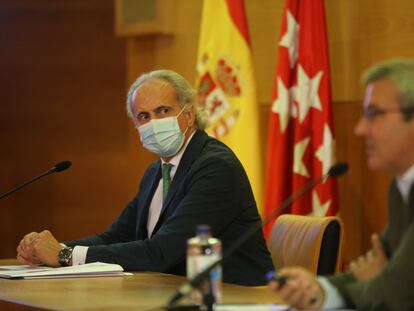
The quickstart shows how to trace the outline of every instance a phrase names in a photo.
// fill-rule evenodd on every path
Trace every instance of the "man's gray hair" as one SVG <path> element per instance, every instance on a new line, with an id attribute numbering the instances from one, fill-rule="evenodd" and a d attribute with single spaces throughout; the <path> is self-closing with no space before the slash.
<path id="1" fill-rule="evenodd" d="M 398 101 L 405 120 L 408 121 L 413 117 L 414 113 L 414 59 L 393 59 L 377 64 L 370 68 L 363 74 L 362 81 L 366 85 L 379 80 L 388 79 L 394 83 L 399 93 L 399 97 Z"/>
<path id="2" fill-rule="evenodd" d="M 153 80 L 162 80 L 168 83 L 175 89 L 180 106 L 182 108 L 186 111 L 188 110 L 189 106 L 194 105 L 196 116 L 196 124 L 197 128 L 203 130 L 207 125 L 208 117 L 205 111 L 197 102 L 194 88 L 189 83 L 189 82 L 176 72 L 169 70 L 156 70 L 140 75 L 129 89 L 127 96 L 127 101 L 126 105 L 127 113 L 134 120 L 133 105 L 133 101 L 136 91 L 144 84 Z"/>

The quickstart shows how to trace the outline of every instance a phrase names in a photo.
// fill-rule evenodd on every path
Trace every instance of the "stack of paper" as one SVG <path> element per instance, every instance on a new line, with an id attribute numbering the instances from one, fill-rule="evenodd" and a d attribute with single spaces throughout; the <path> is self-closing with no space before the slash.
<path id="1" fill-rule="evenodd" d="M 289 306 L 285 305 L 271 304 L 224 304 L 220 305 L 215 305 L 214 308 L 215 311 L 252 311 L 250 310 L 259 311 L 287 311 L 291 310 Z"/>
<path id="2" fill-rule="evenodd" d="M 85 277 L 112 276 L 128 275 L 125 273 L 120 265 L 97 262 L 87 264 L 74 266 L 54 268 L 42 266 L 30 266 L 22 265 L 4 266 L 0 266 L 0 278 L 17 279 L 21 278 L 24 279 L 58 278 Z"/>

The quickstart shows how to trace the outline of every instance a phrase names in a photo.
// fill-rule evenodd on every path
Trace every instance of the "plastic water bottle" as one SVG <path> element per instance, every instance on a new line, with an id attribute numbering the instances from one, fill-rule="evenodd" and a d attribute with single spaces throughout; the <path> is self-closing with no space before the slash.
<path id="1" fill-rule="evenodd" d="M 211 230 L 209 225 L 198 225 L 196 231 L 196 236 L 187 240 L 187 278 L 190 279 L 221 258 L 221 240 L 212 237 Z M 219 265 L 211 271 L 210 276 L 202 283 L 198 289 L 194 289 L 190 294 L 190 300 L 194 303 L 202 305 L 205 302 L 203 298 L 211 294 L 215 303 L 221 303 L 222 299 L 222 273 L 221 266 Z"/>

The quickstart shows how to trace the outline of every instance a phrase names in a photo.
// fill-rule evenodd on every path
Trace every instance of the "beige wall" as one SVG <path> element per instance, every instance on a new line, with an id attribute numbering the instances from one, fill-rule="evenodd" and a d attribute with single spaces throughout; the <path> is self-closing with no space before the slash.
<path id="1" fill-rule="evenodd" d="M 159 68 L 170 68 L 178 71 L 191 81 L 195 81 L 195 69 L 202 0 L 160 0 L 174 2 L 171 12 L 167 12 L 174 23 L 169 35 L 151 35 L 116 38 L 114 34 L 113 4 L 111 0 L 41 0 L 35 2 L 28 0 L 3 0 L 0 4 L 0 75 L 1 79 L 0 132 L 0 192 L 37 173 L 52 164 L 68 158 L 75 163 L 69 171 L 45 179 L 0 203 L 0 257 L 14 256 L 17 241 L 25 232 L 50 228 L 61 240 L 98 232 L 107 226 L 136 190 L 137 183 L 147 164 L 154 157 L 140 147 L 135 130 L 125 116 L 123 103 L 127 86 L 141 72 Z M 380 230 L 386 220 L 385 201 L 388 178 L 382 175 L 367 172 L 362 143 L 353 136 L 353 125 L 359 116 L 362 91 L 358 78 L 362 70 L 376 61 L 395 56 L 414 57 L 414 23 L 412 15 L 414 7 L 412 0 L 325 0 L 326 5 L 331 63 L 334 113 L 337 141 L 337 159 L 349 161 L 351 168 L 349 173 L 340 180 L 341 214 L 346 225 L 346 241 L 345 258 L 347 262 L 369 246 L 368 233 Z M 261 115 L 262 148 L 266 149 L 268 112 L 277 53 L 276 48 L 284 0 L 245 0 L 252 43 Z"/>

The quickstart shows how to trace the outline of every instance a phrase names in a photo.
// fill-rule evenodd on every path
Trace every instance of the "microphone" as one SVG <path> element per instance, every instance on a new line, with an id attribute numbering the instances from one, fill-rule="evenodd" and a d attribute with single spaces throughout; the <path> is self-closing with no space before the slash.
<path id="1" fill-rule="evenodd" d="M 71 161 L 63 161 L 59 163 L 58 163 L 48 171 L 51 173 L 56 172 L 60 172 L 65 170 L 69 168 L 72 164 Z"/>
<path id="2" fill-rule="evenodd" d="M 60 172 L 65 170 L 69 168 L 72 164 L 70 161 L 63 161 L 58 163 L 54 166 L 45 172 L 37 176 L 36 176 L 20 185 L 19 185 L 5 193 L 1 195 L 0 196 L 0 200 L 17 191 L 22 188 L 43 177 L 56 172 Z"/>
<path id="3" fill-rule="evenodd" d="M 173 306 L 183 297 L 189 294 L 192 289 L 198 287 L 209 275 L 213 269 L 219 265 L 235 251 L 255 233 L 262 227 L 261 222 L 258 222 L 248 230 L 228 248 L 226 252 L 224 252 L 222 258 L 212 263 L 204 270 L 182 285 L 169 301 L 167 310 L 173 310 Z M 348 163 L 338 163 L 330 168 L 328 172 L 308 182 L 300 189 L 281 203 L 275 210 L 263 220 L 263 226 L 269 222 L 288 207 L 296 200 L 324 180 L 329 177 L 335 178 L 345 173 L 348 169 Z"/>

